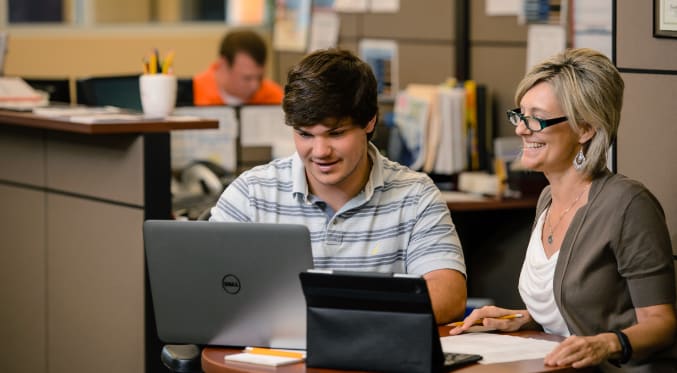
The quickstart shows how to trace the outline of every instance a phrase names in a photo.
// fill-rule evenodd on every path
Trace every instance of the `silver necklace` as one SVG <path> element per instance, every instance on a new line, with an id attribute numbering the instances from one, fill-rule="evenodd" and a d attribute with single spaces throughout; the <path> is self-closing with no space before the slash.
<path id="1" fill-rule="evenodd" d="M 587 188 L 584 188 L 582 192 L 577 196 L 570 206 L 561 213 L 557 222 L 553 227 L 550 223 L 550 216 L 552 204 L 548 211 L 548 215 L 547 219 L 549 228 L 549 233 L 547 237 L 547 241 L 549 245 L 552 245 L 553 239 L 553 233 L 562 220 L 565 215 L 573 208 L 585 192 Z"/>

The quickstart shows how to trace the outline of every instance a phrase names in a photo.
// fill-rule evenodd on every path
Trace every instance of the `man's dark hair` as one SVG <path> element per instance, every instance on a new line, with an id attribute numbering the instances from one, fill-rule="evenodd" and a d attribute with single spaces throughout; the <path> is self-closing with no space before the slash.
<path id="1" fill-rule="evenodd" d="M 266 61 L 267 52 L 265 43 L 261 36 L 255 32 L 250 30 L 235 30 L 227 33 L 222 39 L 220 47 L 219 54 L 226 59 L 229 64 L 232 65 L 236 54 L 239 52 L 243 52 L 252 57 L 252 58 L 258 65 L 263 66 L 265 65 Z"/>
<path id="2" fill-rule="evenodd" d="M 298 127 L 309 126 L 321 123 L 326 125 L 335 126 L 340 125 L 344 119 L 351 119 L 353 124 L 365 128 L 371 119 L 378 115 L 377 90 L 377 82 L 369 65 L 347 50 L 330 49 L 316 51 L 305 57 L 296 65 L 289 70 L 282 107 L 285 113 L 285 121 L 287 125 Z M 372 136 L 373 130 L 368 137 Z"/>

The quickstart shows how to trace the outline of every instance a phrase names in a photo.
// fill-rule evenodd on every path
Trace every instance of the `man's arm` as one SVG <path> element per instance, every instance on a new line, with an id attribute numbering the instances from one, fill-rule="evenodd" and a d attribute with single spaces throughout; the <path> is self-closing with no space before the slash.
<path id="1" fill-rule="evenodd" d="M 423 276 L 426 281 L 435 317 L 438 324 L 444 324 L 460 318 L 464 315 L 467 294 L 465 276 L 456 270 L 448 269 L 439 269 L 427 273 Z"/>

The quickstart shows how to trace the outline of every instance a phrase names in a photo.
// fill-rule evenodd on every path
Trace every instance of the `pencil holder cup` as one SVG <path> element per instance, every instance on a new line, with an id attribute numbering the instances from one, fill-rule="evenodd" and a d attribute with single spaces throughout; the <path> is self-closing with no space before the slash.
<path id="1" fill-rule="evenodd" d="M 177 87 L 177 81 L 176 76 L 167 74 L 145 74 L 140 76 L 139 82 L 141 102 L 144 115 L 151 117 L 165 117 L 171 114 L 175 106 Z"/>

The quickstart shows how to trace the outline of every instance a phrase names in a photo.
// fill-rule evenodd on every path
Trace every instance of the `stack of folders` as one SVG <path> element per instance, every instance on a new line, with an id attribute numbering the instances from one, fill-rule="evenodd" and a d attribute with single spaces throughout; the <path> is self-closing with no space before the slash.
<path id="1" fill-rule="evenodd" d="M 270 366 L 276 366 L 292 364 L 302 362 L 305 360 L 306 352 L 297 350 L 289 350 L 271 349 L 255 347 L 247 347 L 242 353 L 227 355 L 224 358 L 226 362 L 234 362 L 254 364 Z"/>
<path id="2" fill-rule="evenodd" d="M 411 84 L 404 90 L 397 94 L 394 110 L 394 121 L 402 138 L 402 142 L 411 156 L 411 161 L 406 165 L 413 169 L 435 174 L 448 175 L 454 174 L 467 170 L 479 170 L 488 168 L 488 153 L 493 145 L 490 140 L 492 136 L 488 108 L 486 87 L 476 84 L 472 81 L 466 81 L 461 84 L 453 81 L 443 85 L 433 85 Z"/>

